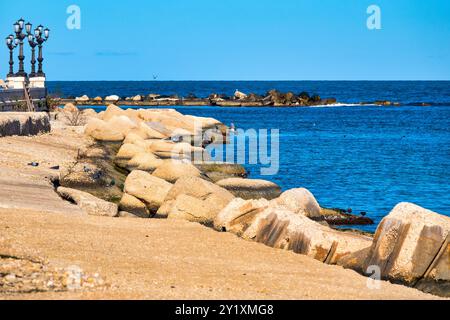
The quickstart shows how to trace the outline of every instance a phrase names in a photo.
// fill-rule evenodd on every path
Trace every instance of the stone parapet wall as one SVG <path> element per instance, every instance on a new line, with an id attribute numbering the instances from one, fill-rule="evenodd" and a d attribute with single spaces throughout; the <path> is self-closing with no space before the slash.
<path id="1" fill-rule="evenodd" d="M 34 112 L 30 113 L 22 112 L 5 112 L 0 114 L 0 137 L 17 135 L 20 136 L 36 135 L 42 133 L 50 132 L 51 127 L 50 124 L 50 120 L 48 114 L 43 112 Z"/>

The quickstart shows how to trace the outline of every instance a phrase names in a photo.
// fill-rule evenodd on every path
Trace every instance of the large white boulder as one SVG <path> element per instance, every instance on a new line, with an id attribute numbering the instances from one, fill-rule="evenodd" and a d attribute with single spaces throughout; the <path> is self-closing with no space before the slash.
<path id="1" fill-rule="evenodd" d="M 186 194 L 180 194 L 176 199 L 172 201 L 164 202 L 164 203 L 158 212 L 158 216 L 163 217 L 167 216 L 170 219 L 181 219 L 204 224 L 209 225 L 213 220 L 216 214 L 208 202 Z M 167 209 L 167 213 L 163 213 L 166 211 Z"/>
<path id="2" fill-rule="evenodd" d="M 168 137 L 169 136 L 162 133 L 163 132 L 158 131 L 151 127 L 146 123 L 144 122 L 140 122 L 139 127 L 139 131 L 145 135 L 145 139 L 164 139 Z"/>
<path id="3" fill-rule="evenodd" d="M 164 161 L 161 165 L 159 165 L 153 173 L 153 176 L 163 179 L 171 183 L 175 183 L 179 179 L 183 177 L 200 177 L 201 173 L 192 163 L 188 161 L 176 160 L 169 159 Z"/>
<path id="4" fill-rule="evenodd" d="M 104 100 L 108 102 L 116 102 L 120 100 L 120 97 L 116 95 L 112 95 L 105 97 L 105 99 Z"/>
<path id="5" fill-rule="evenodd" d="M 205 161 L 203 162 L 196 162 L 195 165 L 201 171 L 208 176 L 211 181 L 216 182 L 225 179 L 235 177 L 247 177 L 247 171 L 242 165 L 238 164 L 218 162 L 211 162 Z"/>
<path id="6" fill-rule="evenodd" d="M 247 200 L 236 198 L 225 207 L 217 216 L 214 222 L 214 226 L 216 230 L 228 231 L 238 235 L 246 239 L 254 239 L 256 236 L 257 219 L 260 219 L 261 213 L 268 209 L 273 210 L 279 209 L 289 211 L 295 214 L 309 217 L 313 216 L 310 212 L 316 212 L 309 209 L 311 198 L 315 200 L 309 192 L 305 189 L 295 189 L 283 194 L 284 196 L 271 201 L 264 199 L 253 199 Z M 320 214 L 320 208 L 317 203 L 318 209 Z M 302 197 L 307 194 L 309 197 Z"/>
<path id="7" fill-rule="evenodd" d="M 203 148 L 199 147 L 191 146 L 190 144 L 182 142 L 183 143 L 175 143 L 171 141 L 161 140 L 153 142 L 150 148 L 153 153 L 163 159 L 176 159 L 180 160 L 182 159 L 203 161 L 204 160 L 209 160 L 209 156 Z"/>
<path id="8" fill-rule="evenodd" d="M 127 112 L 119 107 L 113 104 L 109 104 L 106 109 L 106 110 L 100 113 L 102 120 L 103 120 L 107 121 L 116 116 L 128 116 Z"/>
<path id="9" fill-rule="evenodd" d="M 78 190 L 67 188 L 62 187 L 58 187 L 57 192 L 62 198 L 75 203 L 77 205 L 88 215 L 100 216 L 115 217 L 118 215 L 118 207 L 116 204 L 105 201 L 94 196 L 88 193 Z"/>
<path id="10" fill-rule="evenodd" d="M 210 182 L 204 180 L 198 177 L 187 176 L 179 179 L 170 190 L 167 195 L 162 206 L 158 212 L 158 216 L 176 219 L 182 219 L 190 221 L 199 222 L 204 224 L 211 225 L 217 215 L 234 197 L 230 192 Z"/>
<path id="11" fill-rule="evenodd" d="M 194 133 L 195 129 L 195 123 L 192 119 L 188 118 L 182 114 L 172 109 L 143 109 L 138 111 L 139 117 L 146 122 L 155 123 L 159 123 L 163 125 L 165 129 L 171 132 L 178 129 L 182 129 L 187 130 L 190 134 Z"/>
<path id="12" fill-rule="evenodd" d="M 148 151 L 144 152 L 140 152 L 135 155 L 127 162 L 126 167 L 129 171 L 138 170 L 144 171 L 152 173 L 153 172 L 162 165 L 164 164 L 164 160 L 160 159 L 152 153 Z M 165 179 L 165 180 L 170 182 L 169 180 Z"/>
<path id="13" fill-rule="evenodd" d="M 272 182 L 264 180 L 254 179 L 232 178 L 227 178 L 217 182 L 217 185 L 221 186 L 229 191 L 235 196 L 244 199 L 259 199 L 263 198 L 266 199 L 271 200 L 280 196 L 281 192 L 281 188 L 276 184 Z"/>
<path id="14" fill-rule="evenodd" d="M 134 144 L 126 143 L 128 144 L 123 144 L 120 148 L 116 156 L 116 159 L 125 160 L 129 160 L 139 153 L 147 151 L 142 147 Z"/>
<path id="15" fill-rule="evenodd" d="M 127 134 L 123 142 L 125 144 L 130 144 L 141 145 L 141 146 L 145 143 L 146 137 L 145 135 L 144 135 L 138 130 L 133 129 Z"/>
<path id="16" fill-rule="evenodd" d="M 83 109 L 82 111 L 83 117 L 87 119 L 94 118 L 98 118 L 98 114 L 97 113 L 94 109 L 89 108 L 87 109 Z"/>
<path id="17" fill-rule="evenodd" d="M 362 235 L 335 230 L 320 224 L 302 215 L 297 214 L 282 208 L 268 208 L 262 213 L 258 215 L 252 226 L 247 229 L 249 239 L 252 232 L 256 241 L 278 249 L 291 250 L 297 253 L 309 256 L 324 263 L 345 265 L 347 257 L 352 256 L 361 252 L 367 252 L 372 243 L 372 238 Z M 361 265 L 364 262 L 360 260 Z"/>
<path id="18" fill-rule="evenodd" d="M 156 213 L 162 204 L 172 186 L 173 185 L 146 172 L 138 170 L 134 170 L 128 176 L 125 182 L 124 192 L 135 197 L 145 203 L 147 207 L 152 214 Z"/>
<path id="19" fill-rule="evenodd" d="M 364 269 L 374 266 L 379 267 L 383 278 L 412 285 L 422 279 L 429 279 L 437 281 L 450 281 L 450 247 L 449 242 L 450 218 L 431 211 L 410 203 L 400 203 L 383 219 L 378 228 Z"/>
<path id="20" fill-rule="evenodd" d="M 126 137 L 128 133 L 134 129 L 138 128 L 137 127 L 136 123 L 132 121 L 129 117 L 123 115 L 121 116 L 114 116 L 112 117 L 107 121 L 110 126 L 116 130 L 123 134 L 124 137 Z"/>
<path id="21" fill-rule="evenodd" d="M 277 206 L 291 211 L 295 213 L 303 215 L 312 219 L 316 219 L 318 220 L 322 218 L 321 211 L 319 204 L 313 195 L 309 190 L 302 188 L 288 190 L 281 194 L 281 196 L 273 201 L 273 206 Z"/>
<path id="22" fill-rule="evenodd" d="M 63 111 L 68 112 L 77 112 L 80 110 L 72 103 L 66 103 L 63 108 Z"/>
<path id="23" fill-rule="evenodd" d="M 124 135 L 118 130 L 106 122 L 102 120 L 94 118 L 91 118 L 85 127 L 85 134 L 99 141 L 110 142 L 119 142 L 124 140 Z"/>
<path id="24" fill-rule="evenodd" d="M 234 95 L 236 99 L 240 99 L 239 100 L 247 98 L 247 94 L 244 93 L 239 91 L 240 90 L 236 90 Z"/>
<path id="25" fill-rule="evenodd" d="M 89 101 L 90 98 L 86 95 L 81 96 L 83 97 L 77 97 L 76 96 L 75 101 L 80 102 L 85 102 Z"/>
<path id="26" fill-rule="evenodd" d="M 270 203 L 267 199 L 250 200 L 246 200 L 239 198 L 234 198 L 224 209 L 219 212 L 214 221 L 214 227 L 217 231 L 226 232 L 230 232 L 239 236 L 243 237 L 245 232 L 254 222 L 257 216 L 270 207 Z"/>
<path id="27" fill-rule="evenodd" d="M 185 118 L 195 123 L 197 123 L 201 126 L 203 131 L 208 129 L 215 128 L 223 126 L 223 124 L 218 120 L 214 118 L 201 117 L 189 115 L 185 115 Z"/>
<path id="28" fill-rule="evenodd" d="M 123 212 L 127 212 L 137 217 L 144 218 L 149 218 L 150 216 L 150 212 L 145 203 L 130 194 L 124 193 L 119 205 L 120 210 Z"/>

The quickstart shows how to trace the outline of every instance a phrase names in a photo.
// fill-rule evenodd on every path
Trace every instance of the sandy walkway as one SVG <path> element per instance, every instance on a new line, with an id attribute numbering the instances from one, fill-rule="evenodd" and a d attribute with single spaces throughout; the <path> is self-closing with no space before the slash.
<path id="1" fill-rule="evenodd" d="M 55 173 L 50 167 L 72 159 L 83 140 L 75 131 L 56 129 L 52 134 L 33 138 L 19 137 L 0 139 L 0 256 L 5 253 L 46 258 L 52 265 L 65 267 L 75 265 L 87 272 L 98 272 L 110 286 L 106 291 L 98 290 L 75 292 L 54 292 L 11 295 L 0 294 L 0 298 L 41 299 L 80 299 L 304 299 L 411 299 L 434 298 L 416 290 L 383 282 L 380 290 L 367 289 L 367 279 L 352 271 L 333 266 L 329 266 L 304 256 L 270 248 L 260 244 L 245 241 L 230 234 L 222 234 L 197 224 L 179 221 L 133 219 L 81 216 L 77 207 L 70 205 L 57 197 L 44 177 Z M 26 165 L 30 161 L 38 161 L 41 166 L 34 168 Z"/>
<path id="2" fill-rule="evenodd" d="M 16 208 L 55 212 L 82 213 L 79 209 L 61 200 L 54 191 L 49 179 L 53 176 L 58 176 L 58 171 L 51 168 L 72 162 L 75 157 L 79 148 L 83 146 L 85 140 L 75 128 L 57 128 L 52 133 L 34 137 L 0 137 L 0 208 Z M 38 163 L 37 168 L 28 164 L 34 162 Z"/>
<path id="3" fill-rule="evenodd" d="M 98 272 L 113 287 L 106 292 L 88 293 L 51 293 L 24 295 L 19 298 L 90 298 L 163 299 L 309 299 L 323 298 L 330 299 L 344 299 L 427 298 L 425 294 L 409 288 L 383 283 L 381 290 L 369 290 L 366 285 L 366 279 L 352 271 L 333 266 L 328 266 L 307 257 L 266 247 L 260 244 L 245 241 L 230 234 L 222 234 L 193 223 L 157 220 L 121 219 L 94 217 L 73 217 L 62 214 L 52 214 L 0 209 L 0 228 L 2 236 L 17 248 L 24 248 L 35 255 L 42 256 L 59 265 L 76 265 L 88 272 Z"/>

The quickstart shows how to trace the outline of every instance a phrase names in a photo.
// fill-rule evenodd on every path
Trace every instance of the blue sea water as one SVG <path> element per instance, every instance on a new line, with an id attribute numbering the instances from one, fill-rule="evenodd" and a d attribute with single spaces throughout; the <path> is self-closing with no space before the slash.
<path id="1" fill-rule="evenodd" d="M 298 94 L 304 90 L 312 95 L 317 94 L 324 98 L 335 97 L 339 102 L 350 103 L 370 102 L 377 100 L 388 100 L 405 104 L 410 104 L 422 102 L 445 105 L 450 105 L 450 81 L 88 81 L 69 81 L 65 82 L 53 81 L 48 84 L 49 92 L 58 94 L 62 96 L 81 96 L 85 94 L 91 97 L 116 94 L 122 97 L 155 93 L 166 95 L 177 94 L 181 96 L 192 94 L 202 98 L 207 97 L 212 93 L 221 93 L 229 95 L 233 95 L 236 89 L 247 93 L 251 92 L 263 95 L 272 88 L 285 92 L 291 91 Z"/>
<path id="2" fill-rule="evenodd" d="M 283 108 L 260 107 L 246 108 L 195 107 L 176 107 L 182 113 L 216 118 L 226 124 L 234 123 L 240 129 L 280 129 L 280 168 L 278 174 L 271 176 L 260 176 L 260 165 L 248 165 L 252 178 L 261 178 L 275 181 L 285 190 L 298 187 L 306 187 L 315 195 L 321 205 L 327 207 L 352 208 L 354 213 L 365 212 L 378 223 L 399 202 L 408 201 L 445 215 L 450 215 L 450 82 L 212 82 L 150 82 L 146 83 L 134 82 L 110 83 L 65 82 L 50 84 L 50 90 L 60 90 L 66 95 L 78 95 L 86 94 L 90 96 L 116 94 L 124 96 L 154 92 L 185 95 L 191 93 L 204 97 L 213 92 L 232 94 L 236 90 L 262 93 L 272 88 L 296 92 L 307 91 L 325 96 L 337 97 L 340 102 L 351 103 L 381 99 L 396 101 L 403 103 L 428 102 L 436 105 L 428 107 L 413 106 L 391 107 L 361 106 Z M 375 225 L 359 228 L 368 231 L 375 231 Z"/>

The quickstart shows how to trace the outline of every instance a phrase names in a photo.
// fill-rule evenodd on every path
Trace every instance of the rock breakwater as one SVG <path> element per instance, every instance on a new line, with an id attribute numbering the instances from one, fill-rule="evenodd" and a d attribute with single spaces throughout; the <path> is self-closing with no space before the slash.
<path id="1" fill-rule="evenodd" d="M 313 194 L 304 188 L 289 190 L 282 194 L 279 187 L 268 181 L 235 178 L 243 170 L 230 170 L 230 164 L 216 163 L 212 165 L 202 145 L 195 145 L 194 141 L 202 141 L 206 131 L 211 130 L 217 136 L 225 137 L 221 142 L 226 144 L 226 127 L 215 119 L 186 116 L 172 109 L 123 110 L 112 104 L 103 112 L 89 116 L 84 133 L 99 143 L 110 143 L 113 136 L 118 148 L 117 153 L 112 161 L 126 172 L 127 177 L 122 188 L 123 193 L 119 206 L 120 216 L 152 217 L 187 220 L 214 227 L 217 231 L 233 233 L 244 239 L 259 242 L 271 247 L 306 255 L 327 264 L 337 265 L 370 275 L 369 271 L 378 267 L 380 278 L 419 288 L 423 290 L 447 296 L 450 276 L 448 233 L 450 228 L 450 218 L 438 214 L 411 204 L 399 204 L 381 223 L 374 238 L 366 235 L 333 229 L 330 225 L 336 212 L 321 208 Z M 341 219 L 347 217 L 354 222 L 353 215 L 339 213 Z M 220 179 L 213 173 L 219 173 Z"/>

